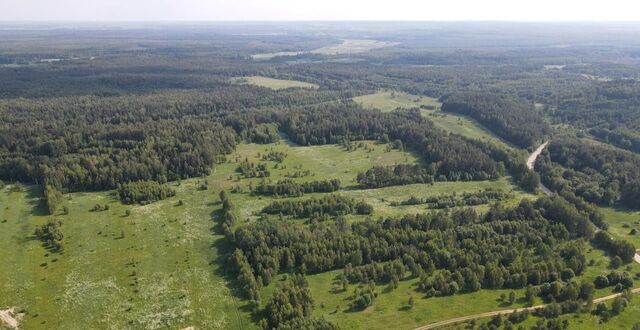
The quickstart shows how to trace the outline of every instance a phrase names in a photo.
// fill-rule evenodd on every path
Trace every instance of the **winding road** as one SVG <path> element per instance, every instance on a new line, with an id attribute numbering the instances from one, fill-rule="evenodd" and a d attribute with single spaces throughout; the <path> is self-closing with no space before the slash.
<path id="1" fill-rule="evenodd" d="M 549 143 L 549 140 L 541 145 L 531 154 L 527 160 L 527 166 L 530 170 L 534 170 L 534 166 L 536 161 L 538 157 L 544 149 Z M 540 183 L 539 186 L 540 190 L 545 194 L 549 196 L 553 195 L 553 192 L 549 189 L 542 183 Z"/>

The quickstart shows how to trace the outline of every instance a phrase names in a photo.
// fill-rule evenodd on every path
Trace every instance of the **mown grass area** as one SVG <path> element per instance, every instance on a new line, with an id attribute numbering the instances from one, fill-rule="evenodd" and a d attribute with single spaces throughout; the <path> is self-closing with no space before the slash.
<path id="1" fill-rule="evenodd" d="M 337 193 L 365 200 L 374 206 L 374 217 L 426 212 L 423 206 L 390 207 L 389 202 L 406 199 L 413 195 L 422 197 L 491 188 L 514 192 L 513 204 L 523 197 L 536 198 L 521 192 L 506 178 L 494 181 L 472 182 L 444 182 L 365 190 L 358 189 L 355 179 L 357 173 L 378 165 L 419 162 L 410 152 L 389 149 L 372 141 L 364 141 L 352 152 L 338 145 L 302 147 L 284 142 L 269 145 L 243 144 L 208 176 L 168 183 L 178 192 L 175 197 L 144 206 L 121 204 L 112 191 L 65 194 L 65 202 L 70 214 L 56 214 L 53 218 L 63 220 L 64 250 L 61 254 L 49 252 L 33 237 L 34 229 L 52 217 L 45 215 L 39 186 L 24 186 L 20 192 L 10 192 L 9 186 L 0 191 L 0 261 L 0 307 L 17 307 L 27 312 L 22 325 L 30 329 L 62 328 L 66 329 L 91 328 L 179 328 L 189 326 L 210 329 L 223 328 L 228 329 L 253 328 L 247 303 L 233 295 L 233 285 L 225 275 L 227 270 L 221 259 L 232 249 L 220 233 L 215 219 L 220 206 L 217 196 L 220 190 L 240 186 L 245 192 L 228 194 L 239 210 L 240 225 L 257 218 L 257 212 L 276 198 L 251 196 L 248 192 L 248 185 L 258 185 L 262 178 L 240 179 L 235 171 L 240 161 L 265 162 L 270 169 L 272 182 L 308 170 L 308 175 L 291 179 L 297 181 L 340 179 L 345 188 Z M 309 276 L 318 306 L 315 311 L 333 319 L 345 318 L 338 323 L 348 328 L 359 324 L 375 326 L 367 317 L 372 311 L 330 314 L 335 302 L 346 308 L 346 293 L 333 295 L 330 284 L 334 273 Z M 412 312 L 403 311 L 399 325 L 421 324 L 440 299 L 452 299 L 462 306 L 467 299 L 486 300 L 487 291 L 476 295 L 420 300 Z M 405 281 L 395 292 L 382 294 L 376 314 L 385 317 L 401 308 L 413 282 Z M 272 150 L 285 152 L 287 156 L 281 164 L 261 160 L 261 156 Z M 441 315 L 462 315 L 468 311 L 460 307 Z M 89 211 L 97 204 L 110 206 L 107 211 L 96 212 Z M 390 320 L 375 327 L 394 324 Z M 354 215 L 350 220 L 364 220 Z M 478 206 L 480 212 L 488 206 Z M 274 284 L 264 290 L 273 290 Z M 264 302 L 270 295 L 263 295 Z"/>
<path id="2" fill-rule="evenodd" d="M 241 84 L 249 84 L 269 88 L 276 90 L 282 89 L 293 88 L 310 88 L 315 89 L 319 87 L 318 85 L 310 83 L 300 81 L 288 80 L 284 80 L 265 77 L 259 76 L 251 76 L 247 77 L 241 77 L 233 78 L 233 82 Z"/>
<path id="3" fill-rule="evenodd" d="M 467 137 L 491 142 L 506 148 L 515 148 L 511 144 L 496 136 L 474 120 L 464 116 L 454 114 L 444 113 L 440 111 L 441 103 L 436 99 L 424 96 L 417 96 L 401 92 L 383 91 L 383 92 L 355 97 L 354 101 L 366 108 L 374 108 L 386 112 L 392 111 L 399 108 L 403 109 L 420 108 L 423 115 L 433 121 L 438 127 L 447 131 Z"/>

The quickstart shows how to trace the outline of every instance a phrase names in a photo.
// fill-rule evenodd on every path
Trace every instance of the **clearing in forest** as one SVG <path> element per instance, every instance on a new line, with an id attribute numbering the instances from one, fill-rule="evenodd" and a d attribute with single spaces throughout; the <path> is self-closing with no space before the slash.
<path id="1" fill-rule="evenodd" d="M 291 88 L 308 88 L 317 89 L 319 86 L 315 84 L 300 81 L 288 80 L 277 79 L 259 76 L 249 76 L 247 77 L 242 77 L 232 78 L 234 83 L 255 85 L 257 86 L 269 88 L 276 90 Z"/>
<path id="2" fill-rule="evenodd" d="M 257 60 L 269 60 L 275 57 L 286 56 L 295 56 L 304 54 L 333 55 L 343 55 L 363 53 L 376 49 L 395 46 L 400 43 L 366 39 L 344 39 L 340 44 L 330 45 L 309 51 L 291 51 L 268 53 L 255 54 L 251 56 L 252 59 Z"/>
<path id="3" fill-rule="evenodd" d="M 437 99 L 424 96 L 418 96 L 396 91 L 384 91 L 376 93 L 354 97 L 354 101 L 366 108 L 378 109 L 384 112 L 388 112 L 398 109 L 406 109 L 419 108 L 422 114 L 434 122 L 438 127 L 447 131 L 467 137 L 480 140 L 491 142 L 506 148 L 510 149 L 514 148 L 511 144 L 498 137 L 485 128 L 475 120 L 465 116 L 448 113 L 444 113 L 440 111 L 441 104 Z"/>

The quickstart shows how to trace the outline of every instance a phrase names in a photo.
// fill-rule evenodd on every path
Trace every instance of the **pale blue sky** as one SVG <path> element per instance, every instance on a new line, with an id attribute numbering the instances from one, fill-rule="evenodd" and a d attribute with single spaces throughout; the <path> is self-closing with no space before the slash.
<path id="1" fill-rule="evenodd" d="M 44 20 L 109 21 L 147 21 L 168 20 L 189 21 L 193 20 L 206 21 L 282 20 L 500 20 L 523 21 L 640 21 L 640 1 L 636 0 L 444 0 L 433 1 L 429 0 L 286 0 L 0 0 L 0 21 Z"/>

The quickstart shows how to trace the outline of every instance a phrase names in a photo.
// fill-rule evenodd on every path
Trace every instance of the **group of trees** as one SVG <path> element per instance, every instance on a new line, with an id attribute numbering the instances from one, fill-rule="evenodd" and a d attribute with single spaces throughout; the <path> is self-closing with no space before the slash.
<path id="1" fill-rule="evenodd" d="M 307 181 L 299 183 L 289 179 L 281 180 L 273 184 L 269 184 L 265 182 L 262 182 L 254 188 L 252 192 L 259 195 L 268 195 L 284 197 L 297 197 L 302 196 L 306 193 L 329 193 L 334 192 L 340 189 L 341 185 L 340 181 L 338 179 L 315 181 Z"/>
<path id="2" fill-rule="evenodd" d="M 273 276 L 281 272 L 317 273 L 345 267 L 345 278 L 352 282 L 395 282 L 409 276 L 425 279 L 435 274 L 442 276 L 441 285 L 431 281 L 425 282 L 424 289 L 428 291 L 432 288 L 442 294 L 460 291 L 474 291 L 484 287 L 495 288 L 522 288 L 529 284 L 538 285 L 572 277 L 583 273 L 587 266 L 584 245 L 581 241 L 570 241 L 575 237 L 590 238 L 593 232 L 585 231 L 580 224 L 583 219 L 573 205 L 541 197 L 540 202 L 532 203 L 524 199 L 518 207 L 507 209 L 494 205 L 486 215 L 480 216 L 471 210 L 465 209 L 452 212 L 407 216 L 376 221 L 372 220 L 347 224 L 345 220 L 327 221 L 309 226 L 287 220 L 266 220 L 239 228 L 234 235 L 237 247 L 251 269 L 257 283 L 268 284 Z M 293 205 L 287 201 L 280 205 Z M 275 213 L 282 213 L 283 209 L 278 209 Z"/>
<path id="3" fill-rule="evenodd" d="M 248 178 L 260 177 L 262 178 L 269 177 L 271 173 L 268 169 L 266 164 L 262 163 L 255 164 L 246 159 L 240 163 L 236 169 L 236 172 L 243 176 L 243 177 Z"/>
<path id="4" fill-rule="evenodd" d="M 637 208 L 640 200 L 640 156 L 633 153 L 614 149 L 609 147 L 581 143 L 577 140 L 565 139 L 559 139 L 553 141 L 547 148 L 548 152 L 543 152 L 536 164 L 536 169 L 542 173 L 542 181 L 552 189 L 557 191 L 568 190 L 590 202 L 605 205 L 612 205 L 619 202 L 629 207 Z"/>
<path id="5" fill-rule="evenodd" d="M 423 158 L 429 174 L 440 175 L 451 181 L 464 180 L 484 180 L 500 176 L 504 170 L 486 149 L 475 142 L 454 134 L 450 134 L 437 128 L 432 122 L 422 116 L 418 109 L 385 113 L 372 110 L 365 110 L 351 101 L 347 102 L 336 102 L 304 107 L 284 118 L 280 128 L 295 142 L 302 145 L 313 145 L 339 143 L 345 139 L 352 140 L 379 140 L 385 136 L 390 140 L 399 140 L 406 149 L 416 151 Z"/>
<path id="6" fill-rule="evenodd" d="M 633 244 L 625 240 L 614 239 L 614 238 L 604 231 L 598 231 L 595 235 L 592 241 L 595 246 L 609 253 L 613 257 L 618 257 L 625 263 L 632 262 L 635 254 L 635 248 Z"/>
<path id="7" fill-rule="evenodd" d="M 233 238 L 233 228 L 236 223 L 235 206 L 229 198 L 226 192 L 223 190 L 219 192 L 219 197 L 222 204 L 221 215 L 221 223 L 223 234 L 228 238 Z"/>
<path id="8" fill-rule="evenodd" d="M 541 113 L 535 109 L 533 103 L 529 101 L 495 93 L 455 93 L 442 98 L 442 111 L 463 114 L 471 117 L 477 120 L 497 135 L 521 147 L 531 147 L 540 142 L 551 132 L 551 128 L 544 120 Z"/>
<path id="9" fill-rule="evenodd" d="M 280 330 L 314 329 L 319 330 L 336 330 L 339 328 L 323 318 L 315 318 L 311 316 L 314 306 L 314 302 L 308 287 L 308 283 L 302 274 L 294 274 L 282 284 L 280 285 L 266 305 L 262 313 L 265 317 L 260 320 L 259 324 L 262 329 L 267 330 L 275 329 Z"/>
<path id="10" fill-rule="evenodd" d="M 363 188 L 377 188 L 396 185 L 404 185 L 418 183 L 430 183 L 434 181 L 434 173 L 429 173 L 428 169 L 418 165 L 401 164 L 393 166 L 376 166 L 364 172 L 358 173 L 356 180 Z"/>
<path id="11" fill-rule="evenodd" d="M 136 181 L 134 182 L 130 182 L 118 185 L 117 194 L 122 203 L 127 204 L 132 204 L 137 203 L 142 204 L 146 204 L 165 199 L 169 197 L 175 196 L 176 192 L 166 184 L 162 184 L 155 181 Z"/>
<path id="12" fill-rule="evenodd" d="M 271 150 L 265 154 L 262 155 L 262 160 L 265 161 L 271 161 L 279 163 L 282 163 L 287 156 L 287 154 L 283 152 Z"/>
<path id="13" fill-rule="evenodd" d="M 459 195 L 455 194 L 449 195 L 444 195 L 432 196 L 424 198 L 419 198 L 412 195 L 409 199 L 398 202 L 392 202 L 390 206 L 427 204 L 427 208 L 434 209 L 440 209 L 464 206 L 473 206 L 492 203 L 504 200 L 512 197 L 512 195 L 501 190 L 490 189 L 486 189 L 478 192 L 466 192 Z"/>
<path id="14" fill-rule="evenodd" d="M 34 234 L 36 238 L 43 242 L 45 246 L 55 252 L 59 252 L 63 250 L 63 240 L 64 236 L 61 230 L 62 222 L 61 220 L 53 219 L 49 219 L 46 224 L 36 228 Z"/>
<path id="15" fill-rule="evenodd" d="M 621 272 L 615 270 L 606 275 L 598 275 L 594 281 L 594 285 L 598 288 L 603 288 L 611 286 L 615 287 L 615 292 L 621 292 L 626 289 L 633 288 L 634 282 L 632 276 L 627 272 Z"/>
<path id="16" fill-rule="evenodd" d="M 63 195 L 61 191 L 50 185 L 44 185 L 44 197 L 47 208 L 50 215 L 54 215 L 59 208 L 62 204 L 63 200 Z"/>
<path id="17" fill-rule="evenodd" d="M 277 215 L 289 215 L 300 218 L 308 218 L 314 216 L 321 216 L 325 215 L 334 216 L 338 216 L 350 214 L 355 214 L 366 215 L 371 214 L 373 210 L 372 206 L 363 201 L 359 201 L 352 198 L 346 197 L 339 195 L 329 195 L 321 198 L 313 198 L 301 200 L 293 200 L 275 201 L 263 208 L 261 213 Z"/>

